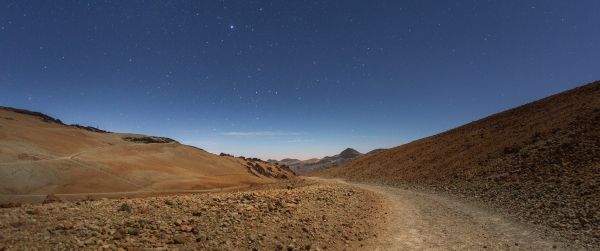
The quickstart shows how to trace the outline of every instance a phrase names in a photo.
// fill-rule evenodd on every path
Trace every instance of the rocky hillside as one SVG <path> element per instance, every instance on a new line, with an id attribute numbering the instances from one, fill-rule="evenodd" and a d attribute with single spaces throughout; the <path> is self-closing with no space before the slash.
<path id="1" fill-rule="evenodd" d="M 20 109 L 0 107 L 0 202 L 15 199 L 41 200 L 45 194 L 88 193 L 157 192 L 187 190 L 196 190 L 242 186 L 271 182 L 295 176 L 290 170 L 284 167 L 250 159 L 217 156 L 194 147 L 183 145 L 169 138 L 130 134 L 112 133 L 95 128 L 76 125 L 66 125 L 61 121 L 44 114 Z"/>
<path id="2" fill-rule="evenodd" d="M 600 85 L 599 81 L 506 111 L 488 117 L 442 133 L 361 158 L 342 166 L 321 171 L 314 174 L 324 176 L 397 185 L 413 185 L 446 191 L 480 200 L 514 216 L 522 221 L 547 226 L 575 241 L 600 244 Z"/>

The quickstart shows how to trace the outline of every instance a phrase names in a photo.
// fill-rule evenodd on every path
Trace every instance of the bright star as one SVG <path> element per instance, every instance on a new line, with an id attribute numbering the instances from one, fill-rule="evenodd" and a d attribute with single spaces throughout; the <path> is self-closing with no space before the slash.
<path id="1" fill-rule="evenodd" d="M 229 28 L 233 30 L 235 27 L 234 25 L 230 25 Z"/>

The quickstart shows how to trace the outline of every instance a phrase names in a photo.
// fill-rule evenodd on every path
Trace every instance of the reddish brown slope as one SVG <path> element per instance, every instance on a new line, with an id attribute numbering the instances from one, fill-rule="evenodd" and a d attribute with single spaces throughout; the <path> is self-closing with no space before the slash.
<path id="1" fill-rule="evenodd" d="M 347 178 L 352 180 L 371 181 L 395 185 L 410 184 L 433 187 L 481 199 L 533 223 L 547 225 L 570 233 L 570 237 L 582 239 L 587 242 L 600 243 L 600 80 L 593 83 L 497 114 L 439 134 L 356 160 L 347 165 L 319 172 L 315 175 Z"/>
<path id="2" fill-rule="evenodd" d="M 153 192 L 207 189 L 240 186 L 251 184 L 275 182 L 279 178 L 285 178 L 293 176 L 290 170 L 263 162 L 246 160 L 230 157 L 221 157 L 193 147 L 183 145 L 169 139 L 139 135 L 102 132 L 95 129 L 64 125 L 61 121 L 42 114 L 8 108 L 0 108 L 0 201 L 9 200 L 17 195 L 29 195 L 55 193 L 84 193 Z"/>

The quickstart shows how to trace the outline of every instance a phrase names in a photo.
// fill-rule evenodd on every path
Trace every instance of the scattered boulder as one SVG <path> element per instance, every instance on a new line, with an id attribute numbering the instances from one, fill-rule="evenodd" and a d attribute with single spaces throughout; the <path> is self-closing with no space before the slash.
<path id="1" fill-rule="evenodd" d="M 194 227 L 187 225 L 181 225 L 179 228 L 180 231 L 183 232 L 192 232 L 194 229 Z"/>
<path id="2" fill-rule="evenodd" d="M 45 199 L 42 203 L 45 204 L 61 202 L 63 201 L 57 196 L 53 194 L 48 194 Z"/>
<path id="3" fill-rule="evenodd" d="M 118 211 L 122 212 L 126 212 L 130 213 L 132 211 L 132 207 L 127 203 L 123 203 L 119 206 Z"/>
<path id="4" fill-rule="evenodd" d="M 140 234 L 141 230 L 140 232 L 140 229 L 136 228 L 129 228 L 128 230 L 128 234 L 136 236 Z"/>
<path id="5" fill-rule="evenodd" d="M 63 222 L 58 224 L 56 228 L 58 230 L 70 230 L 74 228 L 74 224 L 72 222 L 68 221 L 63 221 Z"/>
<path id="6" fill-rule="evenodd" d="M 8 203 L 2 203 L 0 204 L 0 208 L 14 208 L 19 207 L 23 204 L 19 203 L 16 203 L 10 202 Z"/>
<path id="7" fill-rule="evenodd" d="M 121 232 L 118 231 L 113 234 L 113 239 L 115 240 L 119 240 L 123 239 L 124 236 L 123 235 Z"/>
<path id="8" fill-rule="evenodd" d="M 185 244 L 187 240 L 187 236 L 182 234 L 177 234 L 179 235 L 175 235 L 173 239 L 173 244 Z"/>
<path id="9" fill-rule="evenodd" d="M 30 215 L 40 215 L 41 213 L 41 209 L 39 208 L 36 208 L 32 209 L 26 210 L 26 213 Z"/>
<path id="10" fill-rule="evenodd" d="M 148 136 L 144 136 L 136 137 L 126 136 L 128 137 L 123 137 L 124 140 L 136 143 L 151 144 L 156 143 L 160 144 L 169 143 L 178 143 L 178 142 L 172 139 L 164 137 Z"/>
<path id="11" fill-rule="evenodd" d="M 89 131 L 99 133 L 109 133 L 111 132 L 107 131 L 100 129 L 96 127 L 88 126 L 84 126 L 77 124 L 72 124 L 69 126 L 73 127 Z"/>

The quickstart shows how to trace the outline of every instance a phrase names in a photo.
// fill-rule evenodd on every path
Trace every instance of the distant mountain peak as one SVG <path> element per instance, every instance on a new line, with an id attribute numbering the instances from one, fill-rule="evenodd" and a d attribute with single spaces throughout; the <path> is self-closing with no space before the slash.
<path id="1" fill-rule="evenodd" d="M 284 162 L 298 161 L 302 161 L 298 159 L 288 158 L 286 158 L 279 161 Z"/>
<path id="2" fill-rule="evenodd" d="M 294 172 L 299 173 L 305 173 L 307 172 L 325 168 L 328 168 L 346 163 L 347 163 L 364 155 L 353 148 L 347 148 L 340 153 L 333 156 L 327 156 L 320 159 L 318 158 L 314 158 L 305 160 L 301 160 L 288 158 L 277 161 L 277 163 L 286 165 L 290 167 Z"/>
<path id="3" fill-rule="evenodd" d="M 346 149 L 342 151 L 339 155 L 339 157 L 344 158 L 342 159 L 347 159 L 354 158 L 362 154 L 356 150 L 352 148 L 346 148 Z"/>

